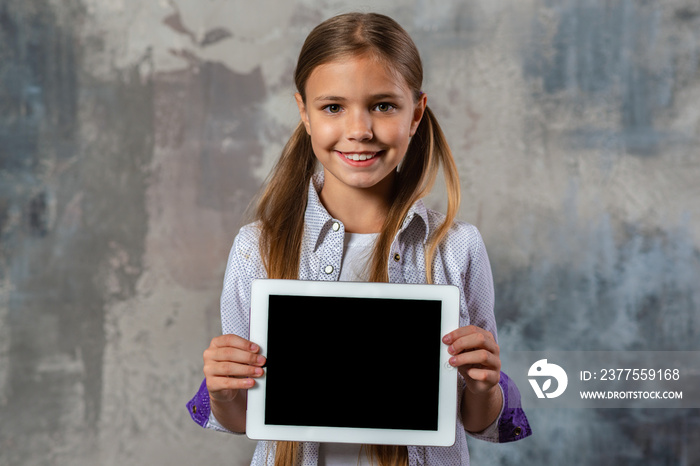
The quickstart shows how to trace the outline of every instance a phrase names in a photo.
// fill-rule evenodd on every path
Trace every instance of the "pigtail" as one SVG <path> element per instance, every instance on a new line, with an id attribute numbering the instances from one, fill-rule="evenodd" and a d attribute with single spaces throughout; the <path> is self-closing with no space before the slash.
<path id="1" fill-rule="evenodd" d="M 259 247 L 262 259 L 269 278 L 297 279 L 298 275 L 304 218 L 307 201 L 307 192 L 310 181 L 315 169 L 316 160 L 312 150 L 310 138 L 303 124 L 299 123 L 292 136 L 285 146 L 280 157 L 269 178 L 265 189 L 258 203 L 257 214 L 261 230 Z"/>
<path id="2" fill-rule="evenodd" d="M 445 218 L 441 225 L 434 231 L 428 240 L 425 253 L 426 277 L 428 283 L 433 283 L 433 262 L 437 248 L 450 230 L 458 212 L 461 200 L 460 182 L 456 165 L 453 155 L 442 130 L 439 125 L 435 116 L 427 107 L 423 119 L 428 121 L 426 131 L 428 133 L 430 158 L 438 165 L 442 166 L 447 195 L 447 210 Z M 437 173 L 433 173 L 430 187 L 431 189 Z M 423 196 L 428 193 L 424 191 Z"/>
<path id="3" fill-rule="evenodd" d="M 432 264 L 437 247 L 447 234 L 458 212 L 460 201 L 460 186 L 455 162 L 442 130 L 430 108 L 426 107 L 423 117 L 410 144 L 403 162 L 397 174 L 394 198 L 385 222 L 374 249 L 370 274 L 370 281 L 381 282 L 388 282 L 388 265 L 390 258 L 391 243 L 398 232 L 412 205 L 429 193 L 433 186 L 440 168 L 442 165 L 448 196 L 448 204 L 445 220 L 430 237 L 426 246 L 425 256 L 426 264 L 426 282 L 433 283 Z"/>
<path id="4" fill-rule="evenodd" d="M 299 462 L 299 458 L 301 451 L 301 447 L 299 442 L 281 441 L 276 441 L 276 451 L 274 463 L 274 466 L 296 466 Z"/>
<path id="5" fill-rule="evenodd" d="M 313 152 L 310 139 L 302 122 L 300 122 L 284 148 L 276 165 L 268 178 L 267 184 L 258 202 L 257 215 L 261 230 L 259 245 L 261 255 L 268 278 L 298 279 L 303 232 L 304 216 L 307 203 L 307 191 L 317 162 Z M 274 466 L 296 465 L 301 451 L 299 442 L 277 441 Z"/>

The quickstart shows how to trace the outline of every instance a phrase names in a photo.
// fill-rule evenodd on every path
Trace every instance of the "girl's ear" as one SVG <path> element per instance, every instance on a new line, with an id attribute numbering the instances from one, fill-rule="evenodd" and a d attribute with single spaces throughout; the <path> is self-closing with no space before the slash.
<path id="1" fill-rule="evenodd" d="M 411 124 L 410 133 L 411 138 L 414 135 L 419 125 L 424 113 L 425 109 L 427 105 L 427 95 L 422 92 L 420 98 L 416 104 Z"/>
<path id="2" fill-rule="evenodd" d="M 299 111 L 301 121 L 303 122 L 306 129 L 306 131 L 309 135 L 311 134 L 308 114 L 306 110 L 306 106 L 300 93 L 295 93 L 295 98 Z"/>

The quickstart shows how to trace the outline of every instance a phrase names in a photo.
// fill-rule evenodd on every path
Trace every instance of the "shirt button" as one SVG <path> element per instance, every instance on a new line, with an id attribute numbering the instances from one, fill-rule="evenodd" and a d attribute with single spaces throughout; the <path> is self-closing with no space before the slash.
<path id="1" fill-rule="evenodd" d="M 399 253 L 395 253 L 393 257 L 396 262 L 399 262 L 401 258 L 401 257 Z"/>
<path id="2" fill-rule="evenodd" d="M 520 427 L 516 427 L 514 431 L 514 433 L 517 437 L 518 436 L 520 435 L 522 430 L 521 429 Z"/>
<path id="3" fill-rule="evenodd" d="M 194 404 L 192 407 L 192 410 L 193 414 L 196 414 L 197 410 L 197 408 Z"/>
<path id="4" fill-rule="evenodd" d="M 324 268 L 324 272 L 327 274 L 331 274 L 332 273 L 334 269 L 333 266 L 329 265 Z"/>
<path id="5" fill-rule="evenodd" d="M 340 224 L 338 222 L 334 222 L 332 225 L 332 229 L 337 232 L 340 228 Z"/>

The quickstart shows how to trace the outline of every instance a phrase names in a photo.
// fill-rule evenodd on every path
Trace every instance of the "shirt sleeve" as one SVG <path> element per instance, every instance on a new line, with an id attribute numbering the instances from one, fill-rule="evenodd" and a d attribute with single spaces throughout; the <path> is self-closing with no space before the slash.
<path id="1" fill-rule="evenodd" d="M 526 416 L 521 406 L 519 390 L 510 378 L 505 373 L 501 372 L 500 377 L 499 384 L 503 398 L 503 403 L 501 411 L 497 419 L 488 427 L 479 433 L 467 432 L 467 434 L 475 438 L 495 443 L 504 443 L 516 441 L 532 435 L 532 431 Z"/>
<path id="2" fill-rule="evenodd" d="M 465 277 L 464 289 L 470 323 L 485 329 L 493 334 L 498 342 L 494 312 L 494 291 L 492 273 L 486 249 L 481 236 L 477 231 L 476 246 L 470 257 L 468 268 Z M 471 436 L 487 441 L 501 443 L 515 441 L 532 435 L 532 431 L 526 416 L 521 406 L 519 390 L 515 384 L 505 373 L 501 372 L 499 383 L 503 398 L 503 403 L 501 412 L 493 424 L 483 431 L 476 433 L 467 433 Z M 460 384 L 460 389 L 466 389 L 466 385 Z"/>
<path id="3" fill-rule="evenodd" d="M 463 278 L 463 288 L 468 316 L 463 316 L 463 321 L 482 328 L 492 333 L 496 341 L 498 341 L 497 330 L 494 312 L 494 290 L 492 272 L 487 252 L 481 236 L 476 228 L 472 226 L 473 232 L 469 239 L 469 254 L 467 270 Z"/>
<path id="4" fill-rule="evenodd" d="M 503 443 L 519 440 L 532 435 L 532 431 L 525 413 L 522 408 L 519 390 L 515 384 L 505 373 L 501 372 L 499 384 L 503 391 L 504 399 L 502 412 L 498 422 L 498 442 Z"/>
<path id="5" fill-rule="evenodd" d="M 223 334 L 235 334 L 247 339 L 249 338 L 249 326 L 250 292 L 253 275 L 251 271 L 260 263 L 257 251 L 257 241 L 251 240 L 251 230 L 244 227 L 236 238 L 230 252 L 227 264 L 220 304 L 222 327 Z M 219 431 L 230 432 L 218 423 L 211 413 L 208 391 L 204 380 L 194 397 L 187 404 L 187 409 L 193 421 L 205 428 Z"/>

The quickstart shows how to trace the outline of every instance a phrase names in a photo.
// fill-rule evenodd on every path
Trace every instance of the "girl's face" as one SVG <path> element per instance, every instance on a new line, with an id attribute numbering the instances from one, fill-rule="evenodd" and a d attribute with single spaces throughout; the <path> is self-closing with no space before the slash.
<path id="1" fill-rule="evenodd" d="M 383 192 L 388 193 L 396 168 L 406 154 L 410 139 L 415 132 L 422 117 L 427 102 L 424 94 L 417 103 L 403 79 L 376 59 L 364 56 L 359 56 L 318 66 L 312 72 L 306 83 L 306 103 L 297 92 L 296 98 L 302 120 L 311 139 L 314 153 L 324 168 L 325 176 L 324 189 L 348 193 L 354 190 L 379 189 Z"/>

